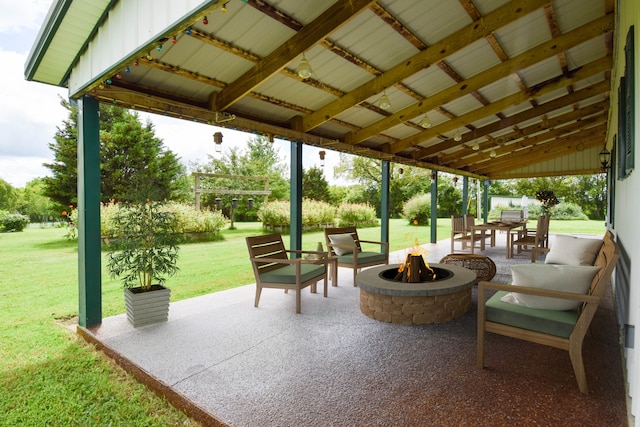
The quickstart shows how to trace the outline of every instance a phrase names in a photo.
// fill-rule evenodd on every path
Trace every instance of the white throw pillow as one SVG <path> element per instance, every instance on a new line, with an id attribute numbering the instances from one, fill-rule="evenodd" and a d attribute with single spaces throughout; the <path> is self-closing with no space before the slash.
<path id="1" fill-rule="evenodd" d="M 581 266 L 546 264 L 523 264 L 512 266 L 513 286 L 523 286 L 582 294 L 587 293 L 594 278 L 600 267 L 596 266 Z M 554 310 L 570 310 L 578 308 L 582 302 L 556 298 L 544 297 L 515 292 L 511 292 L 501 298 L 501 301 L 531 308 Z"/>
<path id="2" fill-rule="evenodd" d="M 329 235 L 329 239 L 333 245 L 340 245 L 354 247 L 355 245 L 355 241 L 352 234 L 341 234 Z M 354 250 L 341 247 L 333 247 L 334 252 L 339 256 L 352 253 Z"/>
<path id="3" fill-rule="evenodd" d="M 551 245 L 550 252 L 546 255 L 545 264 L 581 265 L 593 265 L 598 252 L 603 244 L 603 240 L 599 239 L 585 238 L 577 237 L 566 235 L 556 235 L 553 245 Z"/>

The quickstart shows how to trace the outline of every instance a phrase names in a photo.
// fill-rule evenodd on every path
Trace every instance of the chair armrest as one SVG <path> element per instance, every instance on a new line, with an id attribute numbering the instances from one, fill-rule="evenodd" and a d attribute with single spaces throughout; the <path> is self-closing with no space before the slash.
<path id="1" fill-rule="evenodd" d="M 363 240 L 359 240 L 360 243 L 375 244 L 383 246 L 385 253 L 388 253 L 389 249 L 389 243 L 387 242 L 377 241 Z"/>
<path id="2" fill-rule="evenodd" d="M 302 258 L 308 261 L 313 261 L 314 263 L 318 263 L 318 261 L 321 261 L 329 258 L 329 252 L 325 251 L 320 251 L 300 250 L 285 250 L 285 252 L 303 255 L 303 254 L 314 255 L 317 257 L 315 258 Z"/>
<path id="3" fill-rule="evenodd" d="M 479 302 L 482 301 L 483 306 L 485 301 L 484 295 L 486 290 L 491 290 L 512 292 L 516 292 L 531 295 L 564 299 L 583 302 L 586 303 L 597 303 L 600 299 L 599 297 L 587 294 L 582 294 L 560 291 L 522 286 L 516 286 L 508 284 L 502 284 L 494 282 L 480 281 L 478 284 L 478 296 L 482 295 L 482 298 L 478 298 Z"/>

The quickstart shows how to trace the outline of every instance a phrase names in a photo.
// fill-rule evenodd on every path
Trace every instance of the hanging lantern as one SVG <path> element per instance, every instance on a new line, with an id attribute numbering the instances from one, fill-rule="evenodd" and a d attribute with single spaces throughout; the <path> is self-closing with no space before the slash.
<path id="1" fill-rule="evenodd" d="M 221 132 L 217 132 L 213 134 L 213 138 L 215 145 L 215 152 L 220 153 L 221 151 L 221 147 L 223 136 Z"/>

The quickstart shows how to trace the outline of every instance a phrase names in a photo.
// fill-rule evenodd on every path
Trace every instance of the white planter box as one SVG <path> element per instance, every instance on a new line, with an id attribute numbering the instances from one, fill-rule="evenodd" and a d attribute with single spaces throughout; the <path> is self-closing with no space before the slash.
<path id="1" fill-rule="evenodd" d="M 140 288 L 125 288 L 125 295 L 126 313 L 129 321 L 135 327 L 166 321 L 168 320 L 170 293 L 170 289 L 159 285 L 153 285 L 152 290 L 145 292 L 140 292 Z"/>

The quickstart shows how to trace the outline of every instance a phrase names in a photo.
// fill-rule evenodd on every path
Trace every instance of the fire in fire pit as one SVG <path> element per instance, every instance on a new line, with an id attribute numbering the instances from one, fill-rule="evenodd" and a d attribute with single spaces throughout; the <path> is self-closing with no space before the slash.
<path id="1" fill-rule="evenodd" d="M 397 269 L 391 269 L 383 271 L 380 276 L 385 279 L 399 282 L 410 283 L 430 282 L 447 278 L 451 276 L 451 272 L 447 270 L 438 268 L 431 268 L 426 260 L 426 256 L 430 252 L 421 247 L 416 239 L 413 247 L 408 249 L 406 259 Z"/>

